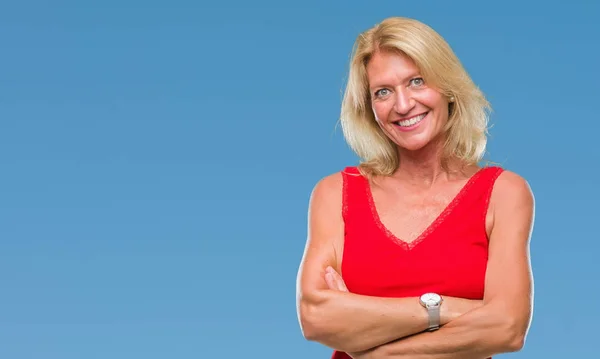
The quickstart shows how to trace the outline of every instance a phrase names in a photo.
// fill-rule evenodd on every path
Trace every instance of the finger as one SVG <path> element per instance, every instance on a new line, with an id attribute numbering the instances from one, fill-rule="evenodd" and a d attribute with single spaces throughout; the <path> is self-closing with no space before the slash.
<path id="1" fill-rule="evenodd" d="M 349 291 L 343 280 L 340 280 L 341 285 L 341 289 L 340 290 L 347 292 Z"/>
<path id="2" fill-rule="evenodd" d="M 339 273 L 338 273 L 333 267 L 329 266 L 326 269 L 326 281 L 328 280 L 327 277 L 328 275 L 332 277 L 329 280 L 332 282 L 328 284 L 330 288 L 331 289 L 336 289 L 336 290 L 348 292 L 348 290 L 343 279 Z"/>
<path id="3" fill-rule="evenodd" d="M 347 291 L 347 289 L 343 280 L 343 279 L 339 273 L 335 271 L 331 272 L 332 276 L 335 280 L 336 288 L 341 291 Z"/>
<path id="4" fill-rule="evenodd" d="M 329 289 L 338 290 L 338 286 L 334 277 L 332 274 L 333 273 L 326 273 L 325 276 L 325 280 L 329 288 Z"/>
<path id="5" fill-rule="evenodd" d="M 336 272 L 336 282 L 337 280 L 339 290 L 348 292 L 348 290 L 342 277 L 339 273 Z"/>
<path id="6" fill-rule="evenodd" d="M 332 275 L 335 279 L 335 282 L 338 290 L 343 291 L 344 291 L 344 285 L 343 281 L 339 275 L 339 274 L 336 273 Z"/>

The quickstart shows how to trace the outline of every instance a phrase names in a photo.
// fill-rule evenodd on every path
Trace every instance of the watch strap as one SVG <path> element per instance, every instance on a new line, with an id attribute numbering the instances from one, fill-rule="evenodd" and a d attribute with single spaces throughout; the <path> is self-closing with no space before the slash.
<path id="1" fill-rule="evenodd" d="M 427 307 L 429 322 L 428 331 L 434 331 L 440 328 L 440 305 L 434 305 L 436 306 Z"/>

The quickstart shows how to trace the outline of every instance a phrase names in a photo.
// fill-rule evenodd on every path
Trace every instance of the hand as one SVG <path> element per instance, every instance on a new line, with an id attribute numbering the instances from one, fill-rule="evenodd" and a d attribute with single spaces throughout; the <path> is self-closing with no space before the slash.
<path id="1" fill-rule="evenodd" d="M 326 269 L 325 276 L 325 280 L 330 290 L 336 290 L 344 292 L 349 292 L 340 274 L 335 271 L 330 265 Z"/>

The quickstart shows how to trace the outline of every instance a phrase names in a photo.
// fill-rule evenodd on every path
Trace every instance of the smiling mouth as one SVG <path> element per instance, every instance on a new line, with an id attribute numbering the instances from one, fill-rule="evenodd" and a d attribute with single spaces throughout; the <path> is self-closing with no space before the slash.
<path id="1" fill-rule="evenodd" d="M 400 127 L 410 127 L 415 125 L 424 119 L 428 113 L 428 112 L 407 119 L 394 122 L 394 124 Z"/>

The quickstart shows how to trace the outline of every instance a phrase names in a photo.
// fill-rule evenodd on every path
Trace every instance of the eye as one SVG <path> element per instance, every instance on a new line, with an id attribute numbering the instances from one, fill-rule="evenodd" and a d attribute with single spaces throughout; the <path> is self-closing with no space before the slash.
<path id="1" fill-rule="evenodd" d="M 389 90 L 385 88 L 384 88 L 375 92 L 375 97 L 381 97 L 385 96 L 389 94 Z"/>
<path id="2" fill-rule="evenodd" d="M 424 79 L 420 77 L 418 77 L 410 80 L 410 85 L 414 87 L 424 86 Z"/>

